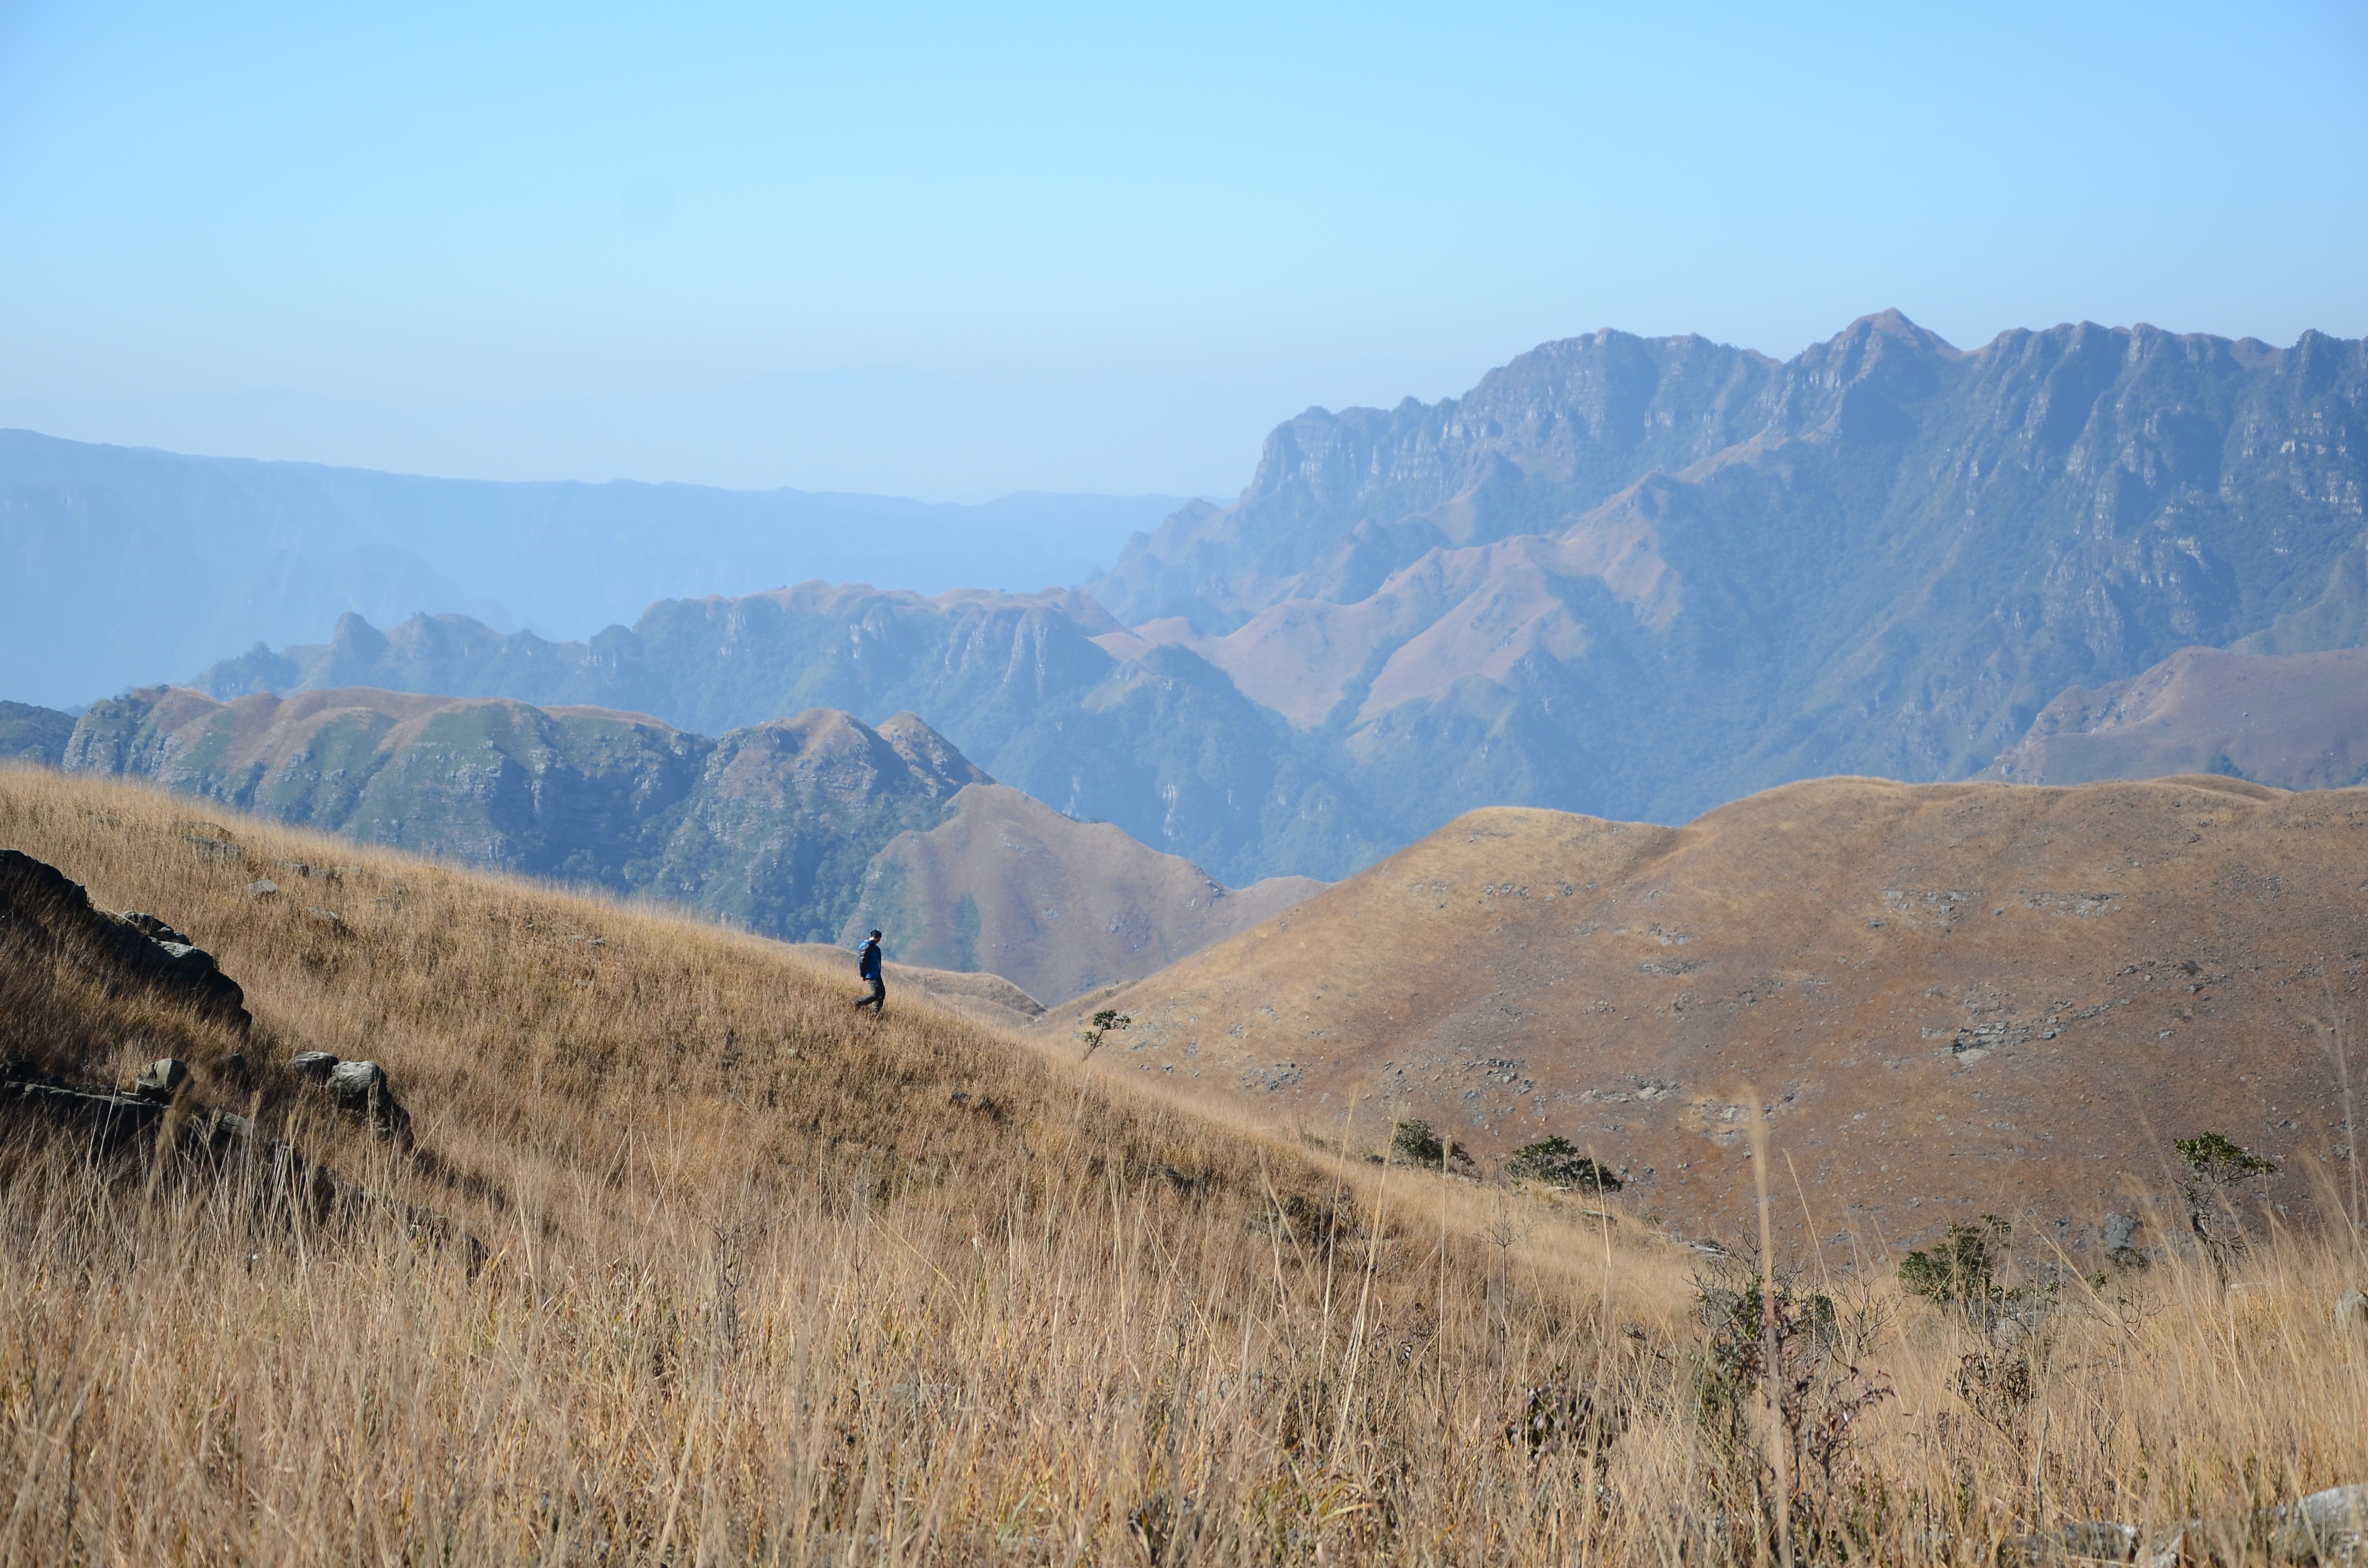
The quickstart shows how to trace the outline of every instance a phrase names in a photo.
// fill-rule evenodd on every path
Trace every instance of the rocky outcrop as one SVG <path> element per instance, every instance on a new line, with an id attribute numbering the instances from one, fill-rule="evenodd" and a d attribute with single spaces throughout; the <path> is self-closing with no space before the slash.
<path id="1" fill-rule="evenodd" d="M 437 1210 L 387 1198 L 305 1156 L 290 1141 L 259 1137 L 254 1120 L 216 1106 L 173 1102 L 176 1096 L 121 1094 L 28 1074 L 21 1064 L 0 1062 L 0 1136 L 36 1127 L 74 1139 L 85 1156 L 99 1160 L 175 1160 L 187 1168 L 216 1173 L 248 1162 L 253 1181 L 248 1193 L 260 1209 L 316 1227 L 347 1228 L 381 1211 L 401 1226 L 416 1244 L 451 1248 L 472 1276 L 488 1256 L 483 1244 Z"/>
<path id="2" fill-rule="evenodd" d="M 251 1022 L 240 986 L 220 970 L 213 957 L 154 917 L 138 913 L 113 915 L 93 906 L 85 889 L 48 865 L 13 849 L 0 849 L 0 933 L 25 952 L 61 952 L 72 962 L 103 974 L 111 983 L 150 988 L 180 1001 L 195 1011 L 245 1029 Z"/>
<path id="3" fill-rule="evenodd" d="M 161 917 L 142 912 L 112 916 L 92 907 L 83 889 L 54 868 L 15 850 L 0 850 L 0 1140 L 64 1138 L 80 1158 L 144 1163 L 179 1161 L 195 1175 L 237 1170 L 256 1203 L 313 1224 L 351 1222 L 375 1212 L 389 1212 L 418 1241 L 458 1244 L 474 1267 L 484 1250 L 445 1217 L 371 1191 L 306 1157 L 286 1139 L 266 1137 L 252 1118 L 199 1097 L 205 1090 L 233 1092 L 245 1108 L 276 1122 L 286 1112 L 290 1094 L 318 1093 L 328 1107 L 409 1149 L 411 1119 L 378 1062 L 341 1062 L 329 1053 L 299 1053 L 287 1077 L 257 1076 L 241 1051 L 223 1049 L 268 1038 L 252 1023 L 236 983 Z M 175 1029 L 201 1053 L 202 1073 L 180 1054 L 152 1059 L 121 1088 L 94 1079 L 130 1040 L 149 1038 L 161 1027 Z M 160 1023 L 159 994 L 189 1007 L 178 1024 Z"/>

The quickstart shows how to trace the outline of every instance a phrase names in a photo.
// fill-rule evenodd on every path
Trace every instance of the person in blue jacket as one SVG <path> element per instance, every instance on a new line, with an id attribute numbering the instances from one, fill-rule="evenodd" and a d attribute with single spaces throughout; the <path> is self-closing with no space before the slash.
<path id="1" fill-rule="evenodd" d="M 870 1006 L 876 1019 L 883 1009 L 885 994 L 881 943 L 882 932 L 874 928 L 860 950 L 859 977 L 869 984 L 868 994 L 854 1000 L 853 1006 L 859 1008 Z"/>

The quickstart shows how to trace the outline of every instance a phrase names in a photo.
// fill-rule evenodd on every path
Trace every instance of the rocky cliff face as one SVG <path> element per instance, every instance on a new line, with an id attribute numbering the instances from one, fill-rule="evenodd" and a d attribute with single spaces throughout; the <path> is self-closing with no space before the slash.
<path id="1" fill-rule="evenodd" d="M 651 713 L 684 729 L 714 733 L 816 708 L 837 708 L 876 723 L 903 710 L 928 716 L 947 739 L 998 778 L 1075 817 L 1112 820 L 1134 838 L 1239 884 L 1278 868 L 1342 875 L 1385 846 L 1391 835 L 1342 780 L 1340 764 L 1188 648 L 1142 646 L 1138 656 L 1115 653 L 1095 641 L 1127 635 L 1092 599 L 1073 593 L 918 595 L 815 584 L 741 598 L 670 601 L 583 644 L 500 634 L 462 616 L 417 617 L 385 633 L 347 615 L 330 643 L 250 653 L 211 668 L 199 683 L 219 698 L 353 685 L 513 698 L 539 704 L 585 704 Z"/>
<path id="2" fill-rule="evenodd" d="M 2292 347 L 2086 325 L 2010 334 L 1964 354 L 1888 312 L 1782 365 L 1693 339 L 1638 340 L 1612 333 L 1545 347 L 1489 375 L 1468 398 L 1390 412 L 1309 413 L 1271 437 L 1257 481 L 1233 510 L 1181 512 L 1091 587 L 1144 639 L 1187 644 L 1304 724 L 1338 725 L 1392 820 L 1415 807 L 1397 779 L 1446 777 L 1431 809 L 1516 799 L 1669 818 L 1760 785 L 1828 771 L 1956 778 L 1984 767 L 2066 687 L 2127 677 L 2184 645 L 2270 637 L 2281 652 L 2358 643 L 2368 632 L 2362 578 L 2368 346 L 2308 334 Z"/>

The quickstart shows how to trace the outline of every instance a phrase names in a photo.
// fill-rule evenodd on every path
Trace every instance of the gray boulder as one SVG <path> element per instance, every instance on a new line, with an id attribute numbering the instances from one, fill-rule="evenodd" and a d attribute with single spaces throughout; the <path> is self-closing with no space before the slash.
<path id="1" fill-rule="evenodd" d="M 2346 1290 L 2337 1298 L 2332 1315 L 2333 1326 L 2338 1333 L 2357 1335 L 2368 1331 L 2368 1294 L 2355 1288 Z"/>
<path id="2" fill-rule="evenodd" d="M 340 1065 L 340 1059 L 333 1053 L 317 1051 L 307 1051 L 297 1053 L 289 1060 L 288 1066 L 301 1077 L 314 1083 L 325 1083 L 333 1071 Z"/>
<path id="3" fill-rule="evenodd" d="M 358 1111 L 367 1109 L 371 1099 L 387 1093 L 387 1076 L 381 1067 L 373 1061 L 351 1061 L 338 1063 L 328 1072 L 325 1081 L 331 1099 L 342 1108 Z"/>
<path id="4" fill-rule="evenodd" d="M 331 1102 L 347 1114 L 368 1119 L 371 1125 L 389 1136 L 406 1135 L 411 1119 L 393 1096 L 384 1070 L 373 1061 L 343 1062 L 330 1070 L 324 1082 Z"/>
<path id="5" fill-rule="evenodd" d="M 166 1058 L 153 1062 L 142 1070 L 134 1081 L 133 1093 L 142 1098 L 168 1102 L 189 1082 L 190 1073 L 187 1065 L 177 1059 Z"/>

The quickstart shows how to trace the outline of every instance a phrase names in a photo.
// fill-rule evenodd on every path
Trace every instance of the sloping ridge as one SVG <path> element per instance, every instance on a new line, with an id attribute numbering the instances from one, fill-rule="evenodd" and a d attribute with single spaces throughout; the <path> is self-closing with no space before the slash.
<path id="1" fill-rule="evenodd" d="M 2317 1021 L 2353 1009 L 2368 956 L 2368 790 L 2292 795 L 2221 777 L 2059 789 L 1825 779 L 1756 794 L 1677 830 L 1530 810 L 1478 811 L 1295 909 L 1092 1005 L 1128 1011 L 1134 1026 L 1104 1047 L 1115 1060 L 1195 1099 L 1338 1137 L 1352 1108 L 1374 1138 L 1391 1115 L 1417 1115 L 1487 1154 L 1559 1134 L 1630 1175 L 1647 1206 L 1687 1230 L 1746 1237 L 1749 1167 L 1715 1154 L 1744 1136 L 1749 1084 L 1767 1108 L 1783 1167 L 1782 1223 L 1907 1237 L 1985 1210 L 2064 1222 L 2162 1185 L 2168 1139 L 2217 1130 L 2297 1169 L 2277 1199 L 2305 1209 L 2316 1199 L 2296 1162 L 2338 1160 L 2348 1147 L 2337 1063 Z M 1049 1013 L 1040 1030 L 1073 1033 L 1087 1003 Z"/>
<path id="2" fill-rule="evenodd" d="M 2191 647 L 2135 676 L 2092 691 L 2075 687 L 2042 710 L 2023 740 L 2002 755 L 1987 775 L 2015 783 L 2066 784 L 2211 771 L 2291 790 L 2340 788 L 2368 783 L 2368 649 L 2346 648 L 2295 654 L 2260 654 Z"/>
<path id="3" fill-rule="evenodd" d="M 989 782 L 969 785 L 955 797 L 946 821 L 927 832 L 908 832 L 889 844 L 867 869 L 863 899 L 841 933 L 849 941 L 874 926 L 897 932 L 898 950 L 916 962 L 954 971 L 985 969 L 1007 976 L 1035 996 L 1061 1000 L 1136 979 L 1224 937 L 1248 928 L 1322 890 L 1325 884 L 1303 877 L 1270 878 L 1238 892 L 1225 887 L 1190 862 L 1144 846 L 1110 824 L 1078 824 L 1016 790 Z"/>

